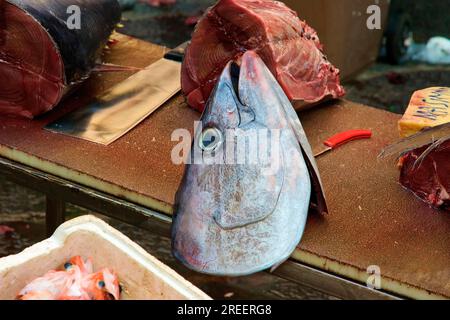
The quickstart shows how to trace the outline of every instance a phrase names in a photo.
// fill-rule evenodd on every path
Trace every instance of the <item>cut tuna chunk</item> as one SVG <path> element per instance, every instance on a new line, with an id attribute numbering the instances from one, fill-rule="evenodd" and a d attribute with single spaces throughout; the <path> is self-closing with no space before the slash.
<path id="1" fill-rule="evenodd" d="M 5 0 L 0 0 L 0 116 L 4 115 L 31 118 L 38 116 L 50 110 L 57 105 L 66 94 L 76 85 L 87 79 L 93 69 L 100 60 L 103 49 L 110 35 L 119 21 L 121 16 L 120 6 L 116 0 Z M 81 17 L 79 26 L 68 24 L 70 16 L 68 8 L 80 9 Z"/>
<path id="2" fill-rule="evenodd" d="M 322 52 L 322 47 L 316 32 L 309 26 L 298 18 L 297 14 L 282 3 L 270 0 L 220 0 L 216 5 L 210 8 L 199 22 L 194 32 L 191 43 L 187 50 L 182 70 L 182 91 L 187 95 L 190 106 L 202 112 L 204 106 L 220 74 L 227 63 L 231 60 L 237 61 L 247 49 L 256 51 L 277 79 L 288 97 L 292 100 L 297 100 L 309 103 L 315 103 L 327 97 L 342 97 L 345 93 L 344 88 L 340 85 L 339 70 L 330 63 Z"/>
<path id="3" fill-rule="evenodd" d="M 401 170 L 400 182 L 406 188 L 410 190 L 417 196 L 432 206 L 440 209 L 450 211 L 450 138 L 449 140 L 420 148 L 407 153 L 406 155 L 402 157 L 400 162 Z"/>

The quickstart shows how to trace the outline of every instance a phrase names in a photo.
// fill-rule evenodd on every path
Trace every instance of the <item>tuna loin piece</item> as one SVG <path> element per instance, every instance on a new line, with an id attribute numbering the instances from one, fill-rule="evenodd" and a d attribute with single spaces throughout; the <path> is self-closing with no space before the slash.
<path id="1" fill-rule="evenodd" d="M 432 146 L 429 145 L 409 152 L 400 159 L 401 168 L 400 183 L 406 188 L 410 190 L 417 196 L 434 207 L 445 210 L 450 211 L 450 139 Z"/>
<path id="2" fill-rule="evenodd" d="M 0 0 L 0 115 L 5 114 L 32 118 L 52 109 L 70 89 L 74 85 L 86 79 L 98 60 L 106 43 L 116 24 L 120 21 L 121 12 L 118 0 Z M 80 28 L 69 28 L 66 23 L 71 15 L 66 12 L 71 5 L 77 5 L 81 10 Z"/>
<path id="3" fill-rule="evenodd" d="M 246 50 L 256 51 L 274 75 L 290 100 L 299 100 L 309 103 L 315 103 L 328 96 L 336 98 L 344 95 L 345 91 L 340 84 L 339 71 L 325 57 L 316 32 L 304 22 L 299 19 L 296 13 L 287 7 L 283 3 L 270 0 L 219 0 L 217 4 L 208 10 L 198 24 L 194 32 L 190 46 L 187 50 L 182 70 L 182 91 L 187 95 L 190 106 L 202 112 L 205 104 L 225 65 L 231 60 L 238 60 Z"/>

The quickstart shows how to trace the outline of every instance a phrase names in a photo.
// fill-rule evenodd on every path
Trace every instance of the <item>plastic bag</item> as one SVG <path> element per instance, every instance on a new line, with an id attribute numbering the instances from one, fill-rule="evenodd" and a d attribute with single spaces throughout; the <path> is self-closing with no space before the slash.
<path id="1" fill-rule="evenodd" d="M 450 64 L 450 40 L 444 37 L 432 37 L 426 45 L 415 44 L 411 45 L 409 51 L 409 55 L 411 60 L 426 62 L 432 64 Z"/>

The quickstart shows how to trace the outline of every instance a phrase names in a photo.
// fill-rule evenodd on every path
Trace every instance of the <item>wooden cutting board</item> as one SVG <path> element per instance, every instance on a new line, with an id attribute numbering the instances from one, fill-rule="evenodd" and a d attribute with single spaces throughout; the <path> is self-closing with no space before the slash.
<path id="1" fill-rule="evenodd" d="M 450 297 L 450 215 L 432 210 L 403 189 L 397 182 L 399 174 L 394 161 L 378 161 L 377 156 L 382 148 L 398 139 L 397 123 L 398 115 L 345 101 L 339 101 L 321 105 L 299 115 L 314 149 L 319 150 L 323 140 L 339 132 L 351 129 L 373 129 L 374 137 L 370 140 L 353 142 L 320 158 L 318 163 L 328 198 L 330 214 L 326 216 L 311 215 L 303 239 L 293 258 L 308 264 L 364 283 L 368 277 L 367 270 L 368 266 L 378 266 L 381 272 L 383 289 L 412 298 Z M 70 97 L 53 111 L 33 121 L 7 118 L 0 118 L 0 156 L 7 158 L 168 214 L 172 211 L 174 196 L 182 177 L 184 167 L 173 165 L 170 159 L 172 148 L 178 143 L 170 141 L 174 129 L 183 128 L 193 131 L 193 122 L 201 116 L 187 107 L 181 94 L 174 98 L 125 136 L 108 147 L 42 130 L 43 126 L 71 110 L 86 104 L 91 99 L 114 84 L 130 76 L 132 72 L 96 74 Z M 106 56 L 107 62 L 144 68 L 163 56 L 165 49 L 127 36 L 115 35 L 119 41 Z"/>

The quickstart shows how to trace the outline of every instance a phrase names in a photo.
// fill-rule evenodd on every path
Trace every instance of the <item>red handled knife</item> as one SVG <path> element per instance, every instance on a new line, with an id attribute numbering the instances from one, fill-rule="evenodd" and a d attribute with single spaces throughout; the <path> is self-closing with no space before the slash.
<path id="1" fill-rule="evenodd" d="M 369 139 L 372 137 L 372 130 L 350 130 L 335 135 L 323 142 L 327 148 L 314 155 L 318 157 L 349 142 L 354 140 Z"/>

